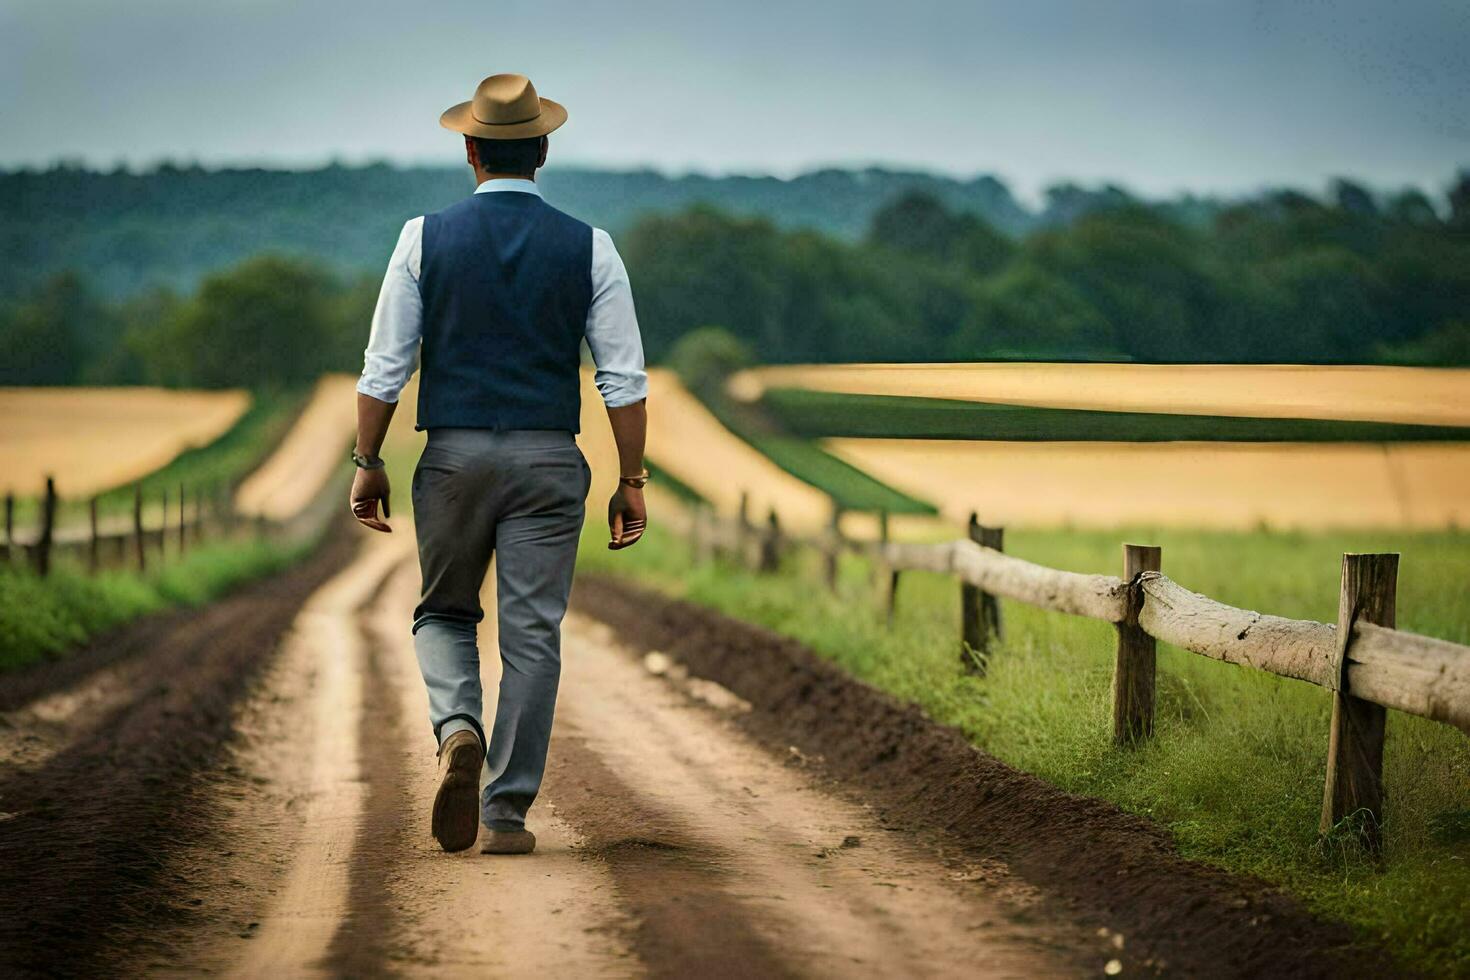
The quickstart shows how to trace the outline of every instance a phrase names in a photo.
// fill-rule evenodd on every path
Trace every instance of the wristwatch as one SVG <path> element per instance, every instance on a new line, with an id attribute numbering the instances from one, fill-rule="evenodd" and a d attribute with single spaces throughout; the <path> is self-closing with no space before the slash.
<path id="1" fill-rule="evenodd" d="M 650 474 L 648 470 L 644 469 L 641 473 L 635 476 L 619 476 L 619 483 L 633 488 L 642 489 L 649 482 Z"/>
<path id="2" fill-rule="evenodd" d="M 371 470 L 380 469 L 384 468 L 385 464 L 384 460 L 377 456 L 360 455 L 354 451 L 351 454 L 351 458 L 356 467 L 360 469 Z"/>

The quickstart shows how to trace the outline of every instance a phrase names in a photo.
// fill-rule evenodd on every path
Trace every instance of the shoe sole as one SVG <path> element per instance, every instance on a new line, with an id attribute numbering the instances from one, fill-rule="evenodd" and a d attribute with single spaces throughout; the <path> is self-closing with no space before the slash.
<path id="1" fill-rule="evenodd" d="M 528 831 L 523 830 L 510 832 L 500 831 L 490 831 L 487 839 L 481 848 L 481 854 L 507 855 L 530 854 L 534 849 L 536 841 L 534 834 Z"/>
<path id="2" fill-rule="evenodd" d="M 477 745 L 463 744 L 454 749 L 447 765 L 433 803 L 431 824 L 433 835 L 445 852 L 456 852 L 470 848 L 475 843 L 479 828 L 479 778 L 482 761 Z"/>

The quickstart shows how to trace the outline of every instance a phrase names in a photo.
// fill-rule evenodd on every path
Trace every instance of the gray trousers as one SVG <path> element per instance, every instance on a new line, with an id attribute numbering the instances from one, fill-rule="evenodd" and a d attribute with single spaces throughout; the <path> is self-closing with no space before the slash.
<path id="1" fill-rule="evenodd" d="M 413 625 L 416 653 L 429 696 L 430 720 L 440 743 L 456 730 L 473 730 L 486 745 L 490 779 L 481 798 L 484 824 L 500 831 L 520 828 L 541 784 L 552 724 L 560 670 L 560 627 L 567 605 L 591 472 L 571 432 L 468 429 L 433 429 L 414 475 L 412 495 L 423 586 Z M 495 559 L 502 673 L 493 728 L 486 744 L 476 627 L 484 615 L 479 596 L 492 555 Z"/>

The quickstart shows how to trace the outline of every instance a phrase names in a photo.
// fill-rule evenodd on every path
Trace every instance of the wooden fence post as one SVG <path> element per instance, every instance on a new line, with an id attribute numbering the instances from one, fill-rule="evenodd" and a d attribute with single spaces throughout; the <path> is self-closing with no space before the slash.
<path id="1" fill-rule="evenodd" d="M 5 542 L 5 559 L 8 563 L 13 560 L 14 536 L 14 493 L 8 491 L 5 496 L 4 507 Z"/>
<path id="2" fill-rule="evenodd" d="M 737 516 L 736 555 L 738 561 L 742 567 L 749 568 L 750 564 L 749 545 L 751 526 L 749 515 L 750 496 L 748 490 L 742 490 L 739 499 L 739 507 Z"/>
<path id="3" fill-rule="evenodd" d="M 89 572 L 94 575 L 98 572 L 100 565 L 100 548 L 98 518 L 98 497 L 94 494 L 89 501 L 90 540 L 89 545 Z"/>
<path id="4" fill-rule="evenodd" d="M 1337 631 L 1338 687 L 1334 695 L 1320 832 L 1326 834 L 1351 817 L 1361 821 L 1352 828 L 1363 845 L 1374 852 L 1380 849 L 1383 799 L 1382 774 L 1386 708 L 1356 698 L 1344 689 L 1346 656 L 1352 641 L 1352 625 L 1359 621 L 1392 628 L 1396 621 L 1396 584 L 1399 554 L 1345 554 L 1343 558 Z"/>
<path id="5" fill-rule="evenodd" d="M 54 477 L 46 476 L 45 496 L 43 501 L 41 529 L 36 551 L 36 569 L 39 575 L 45 578 L 49 573 L 57 502 Z"/>
<path id="6" fill-rule="evenodd" d="M 961 583 L 961 646 L 960 655 L 963 668 L 968 672 L 982 675 L 986 672 L 991 638 L 999 639 L 1001 635 L 1001 616 L 999 602 L 997 597 L 975 586 Z M 971 512 L 967 526 L 967 533 L 970 541 L 1001 552 L 1004 547 L 1004 528 L 979 525 L 977 513 Z"/>
<path id="7" fill-rule="evenodd" d="M 160 565 L 166 561 L 166 552 L 168 531 L 169 498 L 168 489 L 164 487 L 161 493 L 161 499 L 162 513 L 158 535 L 160 550 Z"/>
<path id="8" fill-rule="evenodd" d="M 824 577 L 828 588 L 834 593 L 837 589 L 840 553 L 842 543 L 841 539 L 840 520 L 842 512 L 840 505 L 833 501 L 826 544 Z"/>
<path id="9" fill-rule="evenodd" d="M 894 567 L 885 565 L 883 579 L 884 587 L 885 624 L 889 630 L 893 627 L 896 615 L 896 604 L 899 582 L 900 570 Z"/>
<path id="10" fill-rule="evenodd" d="M 187 525 L 186 516 L 187 512 L 185 487 L 182 481 L 179 485 L 179 512 L 178 535 L 178 549 L 181 559 L 186 549 L 186 535 Z"/>
<path id="11" fill-rule="evenodd" d="M 769 511 L 766 529 L 760 540 L 760 549 L 758 567 L 758 571 L 765 573 L 773 573 L 779 569 L 781 545 L 779 519 L 776 511 L 773 506 Z"/>
<path id="12" fill-rule="evenodd" d="M 1138 581 L 1141 573 L 1161 571 L 1161 547 L 1124 544 L 1124 579 L 1129 594 L 1125 621 L 1117 623 L 1117 644 L 1112 688 L 1113 704 L 1113 742 L 1122 748 L 1152 737 L 1155 701 L 1156 640 L 1137 625 L 1144 595 Z"/>
<path id="13" fill-rule="evenodd" d="M 145 571 L 147 566 L 143 521 L 143 493 L 141 484 L 135 484 L 134 505 L 133 509 L 134 527 L 133 532 L 137 566 L 140 573 Z"/>
<path id="14" fill-rule="evenodd" d="M 879 555 L 885 555 L 872 565 L 879 576 L 879 586 L 882 596 L 885 614 L 885 624 L 890 630 L 894 624 L 900 571 L 886 561 L 886 546 L 889 542 L 890 529 L 887 510 L 879 510 Z"/>

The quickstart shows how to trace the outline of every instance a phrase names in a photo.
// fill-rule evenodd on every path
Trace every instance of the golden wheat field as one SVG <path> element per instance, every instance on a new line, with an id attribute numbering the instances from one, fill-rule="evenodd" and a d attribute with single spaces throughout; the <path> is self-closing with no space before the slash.
<path id="1" fill-rule="evenodd" d="M 974 509 L 988 522 L 1028 526 L 1149 524 L 1211 528 L 1442 528 L 1470 524 L 1470 448 L 1458 444 L 1028 443 L 866 439 L 831 439 L 823 444 L 833 453 L 895 487 L 933 502 L 949 520 L 962 520 Z"/>
<path id="2" fill-rule="evenodd" d="M 941 508 L 941 521 L 952 526 L 976 509 L 990 522 L 1022 526 L 1162 524 L 1208 528 L 1444 527 L 1470 525 L 1470 446 L 1452 444 L 1019 443 L 907 440 L 831 439 L 825 448 L 879 479 Z M 741 488 L 750 488 L 752 514 L 759 516 L 774 506 L 786 526 L 798 531 L 815 531 L 827 522 L 831 506 L 823 493 L 791 476 L 725 428 L 665 369 L 652 369 L 650 375 L 648 458 L 705 496 L 725 515 L 736 512 Z M 583 374 L 581 446 L 594 470 L 588 520 L 594 522 L 613 487 L 618 458 L 590 369 Z M 412 432 L 415 386 L 405 390 L 388 448 L 405 457 L 416 457 L 424 435 Z M 933 536 L 936 522 L 923 518 L 895 518 L 893 529 L 899 536 Z M 850 514 L 843 528 L 856 537 L 876 534 L 876 522 L 868 515 Z M 670 501 L 654 483 L 649 495 L 655 521 Z"/>
<path id="3" fill-rule="evenodd" d="M 725 427 L 665 368 L 649 371 L 649 402 L 648 457 L 660 467 L 700 493 L 724 514 L 737 511 L 742 490 L 750 491 L 750 513 L 757 517 L 774 508 L 788 526 L 804 529 L 822 527 L 831 513 L 831 504 L 823 493 L 785 472 Z M 600 429 L 608 428 L 604 419 Z"/>
<path id="4" fill-rule="evenodd" d="M 868 364 L 769 366 L 741 372 L 731 380 L 731 392 L 752 401 L 767 387 L 792 387 L 857 394 L 894 395 L 1084 409 L 1283 418 L 1309 418 L 1456 425 L 1470 425 L 1470 369 L 1413 368 L 1370 366 L 1074 364 L 1055 363 L 977 363 L 969 364 Z"/>
<path id="5" fill-rule="evenodd" d="M 93 493 L 133 480 L 165 465 L 184 449 L 209 443 L 230 428 L 251 403 L 245 391 L 179 391 L 150 388 L 67 388 L 0 388 L 0 489 L 23 495 L 38 494 L 48 474 L 56 477 L 58 492 L 71 497 Z"/>

